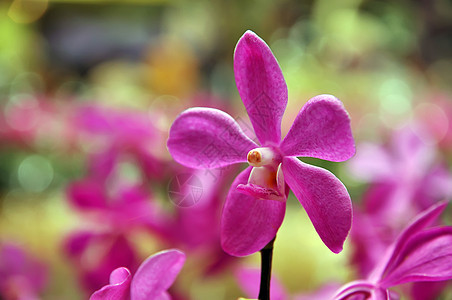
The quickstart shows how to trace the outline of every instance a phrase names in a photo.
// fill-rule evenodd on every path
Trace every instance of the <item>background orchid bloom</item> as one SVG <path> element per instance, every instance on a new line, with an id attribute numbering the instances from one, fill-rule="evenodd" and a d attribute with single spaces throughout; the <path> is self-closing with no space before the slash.
<path id="1" fill-rule="evenodd" d="M 452 179 L 447 167 L 447 163 L 441 160 L 438 151 L 433 142 L 433 137 L 428 136 L 419 124 L 412 123 L 394 132 L 388 144 L 384 146 L 370 143 L 363 143 L 359 145 L 357 154 L 348 164 L 350 171 L 358 180 L 372 183 L 364 196 L 364 208 L 366 213 L 374 215 L 393 223 L 391 227 L 403 226 L 411 219 L 419 212 L 429 207 L 438 200 L 450 197 L 452 193 L 450 183 Z"/>
<path id="2" fill-rule="evenodd" d="M 124 233 L 121 233 L 115 230 L 111 230 L 103 232 L 81 231 L 72 232 L 65 238 L 63 250 L 68 260 L 72 263 L 72 267 L 78 278 L 81 285 L 88 295 L 92 293 L 108 283 L 108 276 L 114 270 L 120 267 L 125 267 L 129 270 L 134 271 L 138 268 L 140 261 L 138 256 L 132 244 Z M 85 258 L 95 251 L 99 251 L 101 255 L 92 256 L 88 265 Z"/>
<path id="3" fill-rule="evenodd" d="M 425 229 L 425 227 L 432 223 L 446 207 L 447 202 L 442 202 L 433 206 L 419 215 L 401 234 L 395 242 L 388 250 L 386 254 L 380 262 L 375 268 L 367 280 L 361 280 L 355 281 L 345 286 L 338 292 L 334 298 L 335 300 L 346 299 L 357 295 L 368 297 L 367 299 L 382 300 L 393 299 L 394 295 L 388 290 L 391 287 L 402 284 L 411 282 L 428 281 L 440 281 L 452 279 L 452 226 L 442 226 Z"/>
<path id="4" fill-rule="evenodd" d="M 6 243 L 0 242 L 0 299 L 36 300 L 40 299 L 40 295 L 47 285 L 49 276 L 47 266 L 25 251 L 17 245 L 10 243 Z"/>
<path id="5" fill-rule="evenodd" d="M 352 229 L 350 235 L 353 247 L 352 254 L 353 264 L 357 266 L 361 278 L 366 278 L 380 259 L 381 253 L 389 246 L 416 215 L 441 199 L 449 198 L 452 194 L 451 175 L 447 167 L 447 163 L 442 159 L 433 143 L 427 141 L 431 140 L 428 135 L 424 134 L 421 139 L 420 133 L 425 131 L 420 125 L 413 122 L 408 125 L 395 131 L 386 144 L 363 143 L 357 146 L 357 155 L 348 162 L 349 169 L 358 181 L 365 181 L 369 183 L 361 202 L 355 203 Z"/>
<path id="6" fill-rule="evenodd" d="M 239 174 L 233 183 L 223 209 L 221 235 L 223 249 L 231 255 L 244 256 L 258 251 L 274 238 L 284 218 L 288 186 L 292 190 L 307 212 L 316 230 L 327 247 L 336 253 L 340 252 L 350 229 L 352 209 L 349 195 L 344 185 L 329 171 L 300 162 L 296 156 L 313 157 L 337 162 L 349 159 L 355 152 L 354 141 L 351 133 L 349 117 L 341 102 L 335 97 L 328 95 L 317 96 L 308 101 L 300 111 L 286 137 L 281 142 L 281 120 L 287 104 L 287 87 L 279 65 L 266 43 L 252 31 L 247 31 L 240 39 L 235 49 L 234 62 L 235 77 L 238 90 L 249 116 L 260 145 L 250 139 L 231 116 L 222 111 L 210 108 L 191 108 L 180 114 L 171 127 L 167 146 L 175 161 L 192 168 L 216 168 L 247 161 L 250 166 Z"/>
<path id="7" fill-rule="evenodd" d="M 131 233 L 138 229 L 151 231 L 156 234 L 163 235 L 162 229 L 169 219 L 155 203 L 149 190 L 140 183 L 129 183 L 117 169 L 106 164 L 98 164 L 99 156 L 95 155 L 89 161 L 90 172 L 85 178 L 71 183 L 67 188 L 68 201 L 73 208 L 89 218 L 97 226 L 90 230 L 86 229 L 72 232 L 65 238 L 63 250 L 75 269 L 81 284 L 89 295 L 108 283 L 108 275 L 118 267 L 125 267 L 132 271 L 136 270 L 139 264 L 139 258 L 131 240 Z M 102 254 L 93 256 L 88 265 L 85 261 L 87 256 L 97 250 Z"/>
<path id="8" fill-rule="evenodd" d="M 170 295 L 167 293 L 167 289 L 172 285 L 184 264 L 185 260 L 185 254 L 178 250 L 172 249 L 156 253 L 145 260 L 140 266 L 133 277 L 127 268 L 119 268 L 114 270 L 110 276 L 110 283 L 94 293 L 89 300 L 156 300 L 171 299 Z"/>

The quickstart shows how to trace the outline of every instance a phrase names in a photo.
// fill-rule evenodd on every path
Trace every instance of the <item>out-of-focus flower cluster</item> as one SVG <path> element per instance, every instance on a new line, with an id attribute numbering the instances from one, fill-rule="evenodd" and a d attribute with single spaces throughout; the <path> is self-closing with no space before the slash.
<path id="1" fill-rule="evenodd" d="M 272 299 L 328 299 L 345 283 L 369 278 L 393 246 L 422 211 L 452 197 L 452 80 L 450 69 L 452 64 L 451 7 L 446 1 L 425 1 L 421 3 L 389 3 L 378 1 L 313 1 L 308 5 L 293 1 L 264 1 L 255 7 L 254 3 L 211 1 L 170 3 L 166 1 L 118 2 L 106 4 L 102 1 L 14 1 L 0 6 L 0 67 L 0 299 L 85 299 L 111 282 L 111 272 L 126 267 L 130 273 L 116 271 L 117 278 L 136 273 L 147 257 L 164 249 L 176 248 L 185 253 L 185 264 L 167 292 L 175 299 L 234 299 L 240 297 L 257 298 L 259 254 L 238 259 L 225 254 L 220 245 L 220 220 L 225 199 L 234 179 L 244 166 L 195 170 L 184 167 L 173 161 L 166 147 L 170 125 L 187 107 L 200 106 L 222 109 L 233 117 L 246 135 L 253 139 L 253 130 L 234 83 L 233 60 L 234 46 L 246 29 L 252 29 L 266 40 L 277 58 L 288 86 L 289 100 L 282 122 L 282 136 L 286 135 L 298 112 L 307 99 L 319 94 L 332 94 L 341 99 L 350 115 L 357 149 L 355 157 L 343 164 L 308 158 L 302 161 L 333 171 L 347 188 L 353 202 L 353 225 L 343 251 L 339 256 L 329 252 L 313 229 L 308 217 L 292 193 L 287 200 L 286 215 L 276 239 L 273 266 Z M 451 296 L 451 283 L 442 281 L 407 283 L 389 287 L 390 292 L 411 299 L 433 299 Z M 443 227 L 452 224 L 448 207 L 432 225 Z M 202 148 L 204 157 L 216 157 L 216 148 Z M 357 287 L 371 289 L 366 283 Z"/>

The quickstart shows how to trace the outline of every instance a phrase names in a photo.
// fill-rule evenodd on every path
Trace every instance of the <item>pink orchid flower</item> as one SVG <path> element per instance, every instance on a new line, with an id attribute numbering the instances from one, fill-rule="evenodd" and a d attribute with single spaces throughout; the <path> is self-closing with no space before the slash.
<path id="1" fill-rule="evenodd" d="M 350 171 L 356 177 L 372 184 L 365 194 L 364 207 L 366 213 L 380 218 L 387 223 L 392 223 L 392 227 L 402 226 L 419 212 L 427 208 L 437 201 L 452 196 L 452 191 L 450 184 L 452 177 L 445 164 L 441 161 L 436 148 L 425 133 L 422 140 L 419 133 L 425 131 L 420 125 L 413 123 L 394 132 L 388 145 L 384 146 L 376 144 L 366 143 L 358 145 L 357 155 L 349 163 Z"/>
<path id="2" fill-rule="evenodd" d="M 351 299 L 357 296 L 363 299 L 383 300 L 399 298 L 388 288 L 402 284 L 412 282 L 440 281 L 452 279 L 452 226 L 441 226 L 425 229 L 425 227 L 432 223 L 441 213 L 445 208 L 448 202 L 440 202 L 418 215 L 416 219 L 402 232 L 394 243 L 388 250 L 367 280 L 361 280 L 355 281 L 345 286 L 337 292 L 333 300 Z"/>
<path id="3" fill-rule="evenodd" d="M 129 183 L 113 168 L 106 164 L 98 168 L 91 167 L 98 161 L 91 158 L 90 163 L 91 169 L 87 177 L 81 180 L 72 182 L 68 187 L 67 192 L 68 200 L 72 207 L 93 221 L 96 229 L 72 232 L 66 238 L 64 244 L 64 251 L 74 266 L 82 286 L 90 294 L 106 284 L 108 276 L 113 270 L 119 267 L 126 267 L 133 271 L 138 267 L 139 261 L 135 248 L 129 239 L 129 235 L 137 229 L 152 229 L 158 234 L 166 220 L 165 216 L 161 216 L 162 211 L 155 204 L 149 191 L 140 183 Z M 85 262 L 89 256 L 89 265 Z"/>
<path id="4" fill-rule="evenodd" d="M 366 277 L 378 261 L 382 252 L 390 245 L 412 218 L 441 199 L 448 198 L 452 195 L 452 189 L 450 184 L 452 176 L 438 155 L 437 150 L 432 144 L 424 142 L 429 137 L 425 135 L 422 140 L 418 134 L 423 131 L 420 126 L 413 123 L 394 132 L 389 143 L 385 146 L 370 143 L 358 145 L 357 155 L 349 162 L 350 171 L 358 178 L 370 183 L 359 206 L 354 207 L 353 225 L 350 236 L 353 246 L 352 260 L 358 266 L 361 277 Z"/>
<path id="5" fill-rule="evenodd" d="M 354 155 L 355 149 L 350 127 L 350 119 L 341 102 L 335 97 L 328 95 L 322 95 L 312 98 L 300 111 L 286 137 L 281 141 L 281 120 L 287 104 L 287 87 L 280 68 L 270 49 L 263 40 L 251 31 L 247 31 L 240 39 L 235 49 L 234 64 L 235 77 L 239 93 L 246 108 L 260 145 L 256 143 L 244 134 L 237 122 L 229 115 L 222 111 L 210 108 L 191 108 L 181 113 L 174 122 L 170 130 L 168 145 L 169 152 L 177 162 L 192 168 L 216 168 L 247 161 L 250 166 L 237 176 L 231 187 L 223 209 L 221 227 L 221 240 L 223 249 L 231 255 L 244 256 L 258 251 L 274 238 L 284 218 L 288 190 L 287 184 L 306 210 L 316 230 L 327 247 L 336 253 L 340 252 L 350 229 L 352 210 L 350 197 L 344 185 L 329 171 L 303 163 L 295 157 L 300 156 L 313 157 L 333 161 L 345 161 Z"/>
<path id="6" fill-rule="evenodd" d="M 72 264 L 81 285 L 86 292 L 90 294 L 106 284 L 108 276 L 112 271 L 119 267 L 126 267 L 131 270 L 136 270 L 139 264 L 138 256 L 132 244 L 123 233 L 119 233 L 114 231 L 97 233 L 88 231 L 78 231 L 70 234 L 65 238 L 63 250 Z M 90 263 L 86 263 L 88 257 Z"/>
<path id="7" fill-rule="evenodd" d="M 97 154 L 94 161 L 90 162 L 91 171 L 99 173 L 112 171 L 118 163 L 125 159 L 130 160 L 134 163 L 139 166 L 143 176 L 150 180 L 161 179 L 163 174 L 166 174 L 167 169 L 162 160 L 157 146 L 164 138 L 161 131 L 154 126 L 149 113 L 144 113 L 136 111 L 122 111 L 112 108 L 95 105 L 76 107 L 72 122 L 77 129 L 80 141 L 84 147 L 92 145 Z"/>
<path id="8" fill-rule="evenodd" d="M 172 299 L 166 290 L 173 284 L 185 261 L 185 254 L 178 250 L 172 249 L 159 252 L 149 257 L 142 263 L 133 277 L 127 268 L 119 268 L 114 270 L 110 276 L 110 283 L 92 294 L 89 300 L 159 300 Z"/>

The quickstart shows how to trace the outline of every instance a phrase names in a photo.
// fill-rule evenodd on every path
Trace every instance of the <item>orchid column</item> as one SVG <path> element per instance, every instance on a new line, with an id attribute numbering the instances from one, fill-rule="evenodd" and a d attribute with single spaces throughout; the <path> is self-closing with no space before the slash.
<path id="1" fill-rule="evenodd" d="M 246 161 L 250 165 L 237 176 L 231 187 L 223 210 L 221 228 L 221 240 L 224 251 L 235 256 L 246 256 L 265 248 L 275 237 L 284 217 L 289 187 L 304 207 L 321 239 L 329 249 L 335 253 L 340 253 L 351 226 L 352 209 L 350 197 L 344 185 L 331 173 L 324 169 L 306 164 L 297 159 L 297 156 L 312 157 L 333 161 L 345 161 L 354 155 L 355 148 L 350 126 L 350 119 L 341 102 L 331 95 L 321 95 L 310 99 L 300 111 L 286 137 L 281 141 L 281 120 L 287 104 L 287 87 L 279 65 L 266 43 L 251 31 L 247 31 L 240 39 L 235 49 L 234 62 L 235 77 L 238 90 L 249 116 L 260 145 L 245 135 L 235 120 L 229 115 L 219 110 L 208 108 L 191 108 L 181 113 L 171 126 L 168 144 L 168 149 L 175 160 L 184 165 L 193 168 L 216 168 Z"/>

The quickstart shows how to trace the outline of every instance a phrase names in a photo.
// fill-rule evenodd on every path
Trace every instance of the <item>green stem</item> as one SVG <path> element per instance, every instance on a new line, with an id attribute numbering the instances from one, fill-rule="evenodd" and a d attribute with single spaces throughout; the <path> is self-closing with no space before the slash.
<path id="1" fill-rule="evenodd" d="M 259 294 L 258 299 L 261 300 L 270 300 L 270 291 L 271 271 L 272 265 L 273 245 L 276 237 L 270 241 L 264 248 L 260 250 L 261 256 L 261 277 Z"/>

